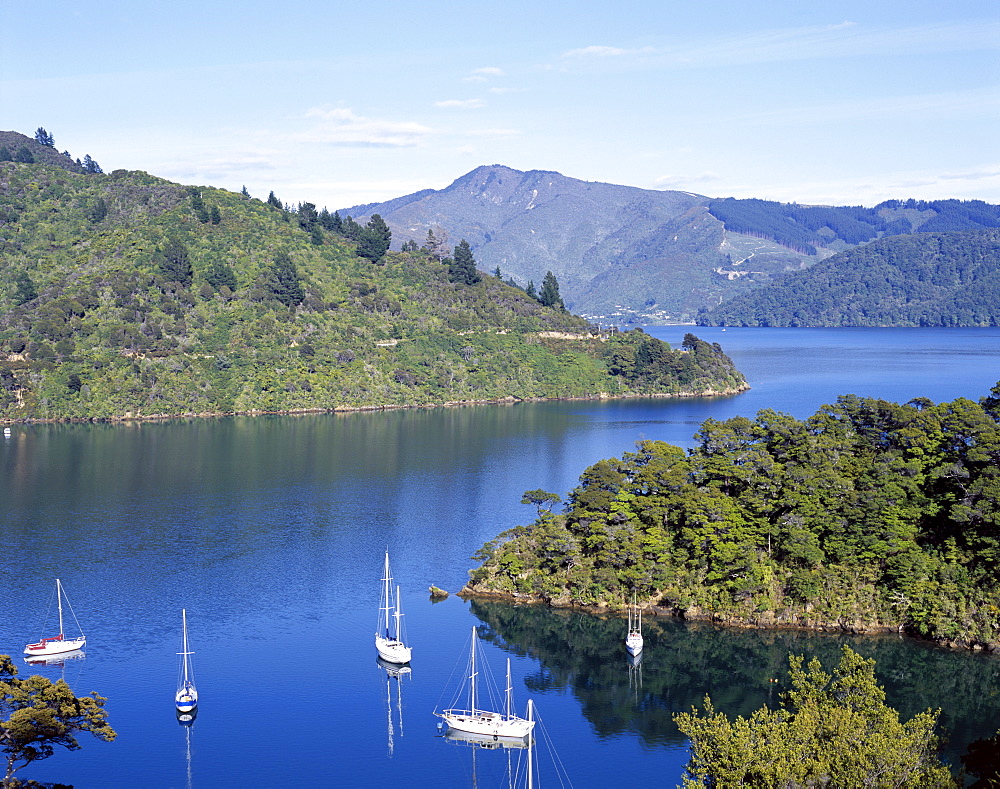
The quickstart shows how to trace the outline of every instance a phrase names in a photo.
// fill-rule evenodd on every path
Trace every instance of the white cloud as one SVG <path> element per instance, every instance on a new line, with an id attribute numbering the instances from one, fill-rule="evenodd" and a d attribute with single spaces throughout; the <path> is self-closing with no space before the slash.
<path id="1" fill-rule="evenodd" d="M 319 123 L 312 129 L 292 136 L 293 140 L 300 142 L 319 143 L 337 146 L 364 147 L 405 147 L 414 146 L 432 132 L 431 128 L 415 122 L 382 120 L 357 115 L 350 108 L 329 108 L 318 107 L 307 110 L 305 117 L 318 119 Z"/>
<path id="2" fill-rule="evenodd" d="M 745 32 L 698 40 L 680 41 L 656 47 L 627 48 L 599 45 L 571 49 L 562 53 L 560 59 L 564 66 L 603 63 L 655 69 L 732 66 L 756 63 L 797 61 L 821 58 L 847 58 L 872 55 L 882 56 L 901 55 L 914 56 L 966 51 L 997 51 L 1000 47 L 1000 18 L 987 18 L 951 23 L 887 27 L 866 27 L 850 21 L 824 26 L 792 27 Z"/>
<path id="3" fill-rule="evenodd" d="M 635 49 L 627 49 L 609 46 L 592 45 L 586 47 L 569 50 L 565 52 L 560 56 L 563 58 L 590 58 L 595 57 L 599 58 L 618 57 L 641 54 L 648 54 L 657 51 L 651 47 L 646 47 Z"/>
<path id="4" fill-rule="evenodd" d="M 452 99 L 435 102 L 434 107 L 447 108 L 473 109 L 482 107 L 486 104 L 480 99 L 469 99 L 465 100 Z"/>
<path id="5" fill-rule="evenodd" d="M 475 75 L 473 76 L 469 76 L 463 77 L 461 81 L 467 83 L 484 83 L 489 81 L 486 77 L 479 75 Z"/>
<path id="6" fill-rule="evenodd" d="M 472 74 L 483 76 L 497 77 L 498 76 L 504 76 L 504 71 L 497 67 L 482 67 L 474 70 Z"/>

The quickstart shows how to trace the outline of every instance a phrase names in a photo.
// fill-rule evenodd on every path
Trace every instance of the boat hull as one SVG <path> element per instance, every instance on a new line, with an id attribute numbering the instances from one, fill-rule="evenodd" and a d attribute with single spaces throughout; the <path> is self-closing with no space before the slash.
<path id="1" fill-rule="evenodd" d="M 489 712 L 475 712 L 456 710 L 447 710 L 439 715 L 450 729 L 469 734 L 487 737 L 499 738 L 520 739 L 528 736 L 533 728 L 535 722 L 516 717 L 506 718 L 500 714 Z"/>
<path id="2" fill-rule="evenodd" d="M 197 691 L 193 686 L 180 688 L 175 695 L 175 705 L 178 712 L 183 713 L 187 713 L 192 711 L 198 706 L 198 696 Z"/>
<path id="3" fill-rule="evenodd" d="M 638 655 L 642 650 L 644 645 L 642 637 L 629 636 L 626 640 L 626 647 L 629 653 L 634 656 Z"/>
<path id="4" fill-rule="evenodd" d="M 412 653 L 412 648 L 406 646 L 397 640 L 389 639 L 376 635 L 375 644 L 378 656 L 387 662 L 395 664 L 404 664 L 410 662 Z"/>
<path id="5" fill-rule="evenodd" d="M 24 650 L 24 655 L 32 657 L 43 657 L 53 655 L 57 655 L 82 649 L 86 646 L 86 640 L 83 636 L 75 639 L 46 639 L 36 644 L 27 644 Z"/>

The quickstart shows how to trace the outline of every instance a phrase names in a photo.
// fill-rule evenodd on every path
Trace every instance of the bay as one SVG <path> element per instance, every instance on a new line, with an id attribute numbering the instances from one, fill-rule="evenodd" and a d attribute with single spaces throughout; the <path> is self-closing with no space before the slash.
<path id="1" fill-rule="evenodd" d="M 89 639 L 86 659 L 30 669 L 104 695 L 119 740 L 109 745 L 84 737 L 82 751 L 60 753 L 25 770 L 24 777 L 88 787 L 273 786 L 363 786 L 394 773 L 405 786 L 469 786 L 501 786 L 510 751 L 476 751 L 441 738 L 433 711 L 450 703 L 471 626 L 479 624 L 495 671 L 511 656 L 518 704 L 532 697 L 574 786 L 610 786 L 628 779 L 677 784 L 688 753 L 669 716 L 711 694 L 721 710 L 745 714 L 778 694 L 789 650 L 833 660 L 845 637 L 727 630 L 666 619 L 650 623 L 641 665 L 630 667 L 621 644 L 624 622 L 547 609 L 429 599 L 428 585 L 459 590 L 479 546 L 509 527 L 531 520 L 534 508 L 519 504 L 523 490 L 541 488 L 566 496 L 587 464 L 631 450 L 644 437 L 690 447 L 700 422 L 773 409 L 804 417 L 845 393 L 895 400 L 981 398 L 1000 380 L 1000 331 L 993 329 L 738 329 L 658 327 L 647 330 L 677 346 L 687 331 L 724 346 L 753 388 L 736 397 L 563 402 L 331 415 L 237 418 L 114 425 L 14 425 L 9 439 L 0 439 L 0 518 L 5 549 L 0 556 L 0 652 L 16 655 L 38 635 L 55 576 L 61 578 Z M 952 652 L 900 638 L 853 638 L 846 641 L 877 659 L 891 702 L 906 714 L 940 705 L 954 760 L 970 741 L 1000 728 L 1000 659 Z M 382 554 L 388 548 L 402 593 L 404 617 L 414 652 L 411 674 L 394 679 L 376 664 L 372 643 Z M 192 728 L 178 726 L 172 706 L 182 606 L 187 612 L 202 709 Z"/>

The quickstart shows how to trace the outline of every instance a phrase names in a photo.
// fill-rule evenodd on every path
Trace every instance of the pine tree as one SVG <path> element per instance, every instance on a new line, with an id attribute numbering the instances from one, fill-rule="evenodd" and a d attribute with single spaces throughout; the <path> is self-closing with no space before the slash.
<path id="1" fill-rule="evenodd" d="M 451 282 L 470 285 L 475 284 L 481 281 L 481 277 L 475 265 L 475 261 L 469 243 L 463 238 L 458 246 L 454 247 L 454 255 L 449 266 L 449 278 Z"/>
<path id="2" fill-rule="evenodd" d="M 270 192 L 266 202 L 270 206 L 278 209 L 283 210 L 283 205 L 281 201 L 277 198 L 275 194 L 272 189 Z"/>
<path id="3" fill-rule="evenodd" d="M 298 305 L 304 300 L 305 295 L 303 286 L 294 263 L 286 252 L 279 252 L 275 257 L 274 263 L 271 269 L 271 289 L 277 299 L 286 306 L 291 307 Z"/>
<path id="4" fill-rule="evenodd" d="M 559 287 L 555 275 L 549 270 L 543 280 L 542 289 L 538 299 L 542 305 L 555 308 L 565 308 L 559 293 Z"/>
<path id="5" fill-rule="evenodd" d="M 391 231 L 379 214 L 373 214 L 366 226 L 362 231 L 358 240 L 357 254 L 375 263 L 379 262 L 389 248 L 391 241 Z"/>
<path id="6" fill-rule="evenodd" d="M 35 140 L 45 146 L 54 148 L 54 137 L 45 130 L 44 127 L 38 127 L 35 133 Z"/>
<path id="7" fill-rule="evenodd" d="M 160 252 L 159 257 L 159 266 L 168 281 L 178 282 L 182 285 L 190 285 L 193 279 L 193 268 L 187 247 L 179 239 L 171 238 Z"/>

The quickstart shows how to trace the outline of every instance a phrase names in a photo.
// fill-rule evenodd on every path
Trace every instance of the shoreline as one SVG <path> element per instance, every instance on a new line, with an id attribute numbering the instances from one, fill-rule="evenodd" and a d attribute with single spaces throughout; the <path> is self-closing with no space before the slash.
<path id="1" fill-rule="evenodd" d="M 655 617 L 670 617 L 693 622 L 703 622 L 740 629 L 787 630 L 855 635 L 879 635 L 896 634 L 913 640 L 936 645 L 953 650 L 962 650 L 975 653 L 1000 654 L 1000 642 L 971 642 L 959 639 L 927 638 L 908 633 L 901 625 L 877 624 L 873 622 L 809 620 L 808 612 L 789 609 L 787 616 L 782 617 L 773 612 L 763 612 L 755 618 L 696 609 L 681 610 L 675 607 L 648 605 L 640 610 L 649 612 Z M 464 599 L 479 599 L 499 601 L 517 605 L 544 605 L 552 608 L 577 611 L 594 616 L 618 615 L 627 609 L 575 603 L 566 598 L 550 599 L 536 595 L 478 590 L 465 585 L 456 595 Z"/>
<path id="2" fill-rule="evenodd" d="M 83 417 L 26 417 L 22 418 L 0 417 L 0 425 L 37 424 L 154 422 L 198 418 L 216 418 L 242 416 L 331 414 L 438 408 L 448 408 L 487 405 L 515 405 L 519 403 L 639 399 L 643 398 L 658 399 L 735 396 L 752 389 L 748 384 L 741 388 L 717 391 L 665 393 L 630 393 L 614 395 L 602 392 L 592 395 L 557 397 L 535 397 L 521 398 L 510 396 L 478 400 L 463 400 L 421 404 L 391 404 L 352 406 L 314 407 L 297 409 L 188 412 L 176 413 L 140 414 L 128 412 L 122 415 Z"/>

